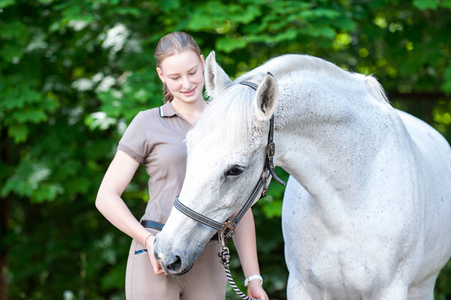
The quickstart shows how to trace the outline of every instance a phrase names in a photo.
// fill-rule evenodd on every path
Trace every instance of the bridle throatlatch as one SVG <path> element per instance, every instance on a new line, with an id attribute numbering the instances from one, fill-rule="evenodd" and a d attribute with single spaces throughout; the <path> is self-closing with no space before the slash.
<path id="1" fill-rule="evenodd" d="M 236 227 L 248 210 L 256 200 L 266 196 L 268 185 L 271 176 L 280 184 L 285 185 L 286 183 L 276 175 L 273 159 L 275 154 L 275 144 L 273 139 L 274 135 L 274 114 L 270 119 L 270 124 L 268 136 L 268 142 L 266 150 L 265 164 L 259 180 L 253 190 L 249 198 L 241 209 L 232 220 L 228 220 L 223 223 L 218 222 L 195 211 L 181 203 L 178 196 L 175 198 L 174 207 L 187 216 L 197 221 L 218 231 L 222 246 L 222 250 L 218 254 L 224 266 L 227 277 L 230 284 L 237 294 L 237 295 L 246 300 L 258 300 L 247 296 L 239 290 L 232 278 L 229 267 L 231 258 L 229 250 L 227 246 L 227 239 L 232 237 L 235 232 Z M 248 81 L 240 82 L 240 84 L 248 86 L 255 90 L 259 89 L 257 84 Z"/>

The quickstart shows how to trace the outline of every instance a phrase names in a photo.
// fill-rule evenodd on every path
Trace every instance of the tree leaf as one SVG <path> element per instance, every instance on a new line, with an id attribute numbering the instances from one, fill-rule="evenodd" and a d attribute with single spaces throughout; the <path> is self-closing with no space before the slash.
<path id="1" fill-rule="evenodd" d="M 29 133 L 29 129 L 26 125 L 22 124 L 15 123 L 8 126 L 8 136 L 12 138 L 16 144 L 18 144 L 26 141 Z"/>
<path id="2" fill-rule="evenodd" d="M 217 40 L 216 44 L 216 48 L 220 51 L 224 51 L 225 53 L 229 53 L 237 49 L 245 48 L 246 44 L 247 44 L 245 40 L 240 38 L 236 38 L 222 37 Z"/>
<path id="3" fill-rule="evenodd" d="M 415 6 L 421 10 L 426 10 L 428 9 L 435 10 L 439 7 L 440 3 L 440 0 L 414 0 L 413 3 Z"/>

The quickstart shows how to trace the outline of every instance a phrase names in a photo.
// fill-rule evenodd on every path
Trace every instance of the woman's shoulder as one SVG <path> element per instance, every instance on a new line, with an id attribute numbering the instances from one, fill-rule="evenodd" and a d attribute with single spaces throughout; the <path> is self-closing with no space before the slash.
<path id="1" fill-rule="evenodd" d="M 156 107 L 154 108 L 153 108 L 141 111 L 134 117 L 134 121 L 137 120 L 135 121 L 151 122 L 157 118 L 160 118 L 160 107 Z"/>

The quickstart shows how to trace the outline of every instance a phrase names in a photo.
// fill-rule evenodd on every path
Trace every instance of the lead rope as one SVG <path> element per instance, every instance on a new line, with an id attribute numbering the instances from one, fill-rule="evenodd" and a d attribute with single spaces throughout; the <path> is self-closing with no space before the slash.
<path id="1" fill-rule="evenodd" d="M 240 290 L 234 281 L 229 268 L 231 260 L 231 257 L 229 249 L 226 244 L 228 244 L 227 243 L 224 237 L 220 232 L 219 234 L 222 245 L 221 252 L 217 253 L 220 258 L 222 264 L 223 264 L 227 279 L 230 285 L 237 295 L 241 298 L 245 300 L 260 300 L 262 299 L 258 299 L 250 297 L 249 297 Z"/>

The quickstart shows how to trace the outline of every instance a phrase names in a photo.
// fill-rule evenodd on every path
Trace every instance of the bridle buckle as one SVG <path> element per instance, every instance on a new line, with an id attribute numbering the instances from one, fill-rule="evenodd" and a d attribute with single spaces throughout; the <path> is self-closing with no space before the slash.
<path id="1" fill-rule="evenodd" d="M 270 160 L 272 160 L 275 154 L 275 144 L 276 143 L 272 142 L 267 145 L 267 158 Z"/>
<path id="2" fill-rule="evenodd" d="M 221 236 L 225 238 L 230 238 L 234 235 L 235 231 L 235 227 L 232 223 L 231 221 L 227 221 L 223 224 L 223 228 L 221 232 Z"/>

